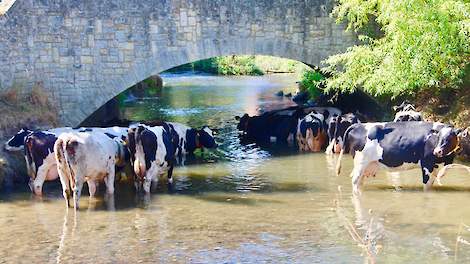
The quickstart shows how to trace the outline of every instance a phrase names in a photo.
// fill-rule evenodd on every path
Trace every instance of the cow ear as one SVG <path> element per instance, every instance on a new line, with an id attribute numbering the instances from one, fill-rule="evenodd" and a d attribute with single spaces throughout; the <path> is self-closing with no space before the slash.
<path id="1" fill-rule="evenodd" d="M 460 136 L 463 138 L 464 138 L 468 137 L 469 133 L 469 128 L 466 128 L 461 134 Z"/>

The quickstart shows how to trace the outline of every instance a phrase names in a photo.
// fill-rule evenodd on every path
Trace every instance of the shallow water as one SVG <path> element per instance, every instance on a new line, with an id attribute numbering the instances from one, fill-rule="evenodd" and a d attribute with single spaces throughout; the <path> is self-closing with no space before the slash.
<path id="1" fill-rule="evenodd" d="M 363 263 L 373 259 L 380 263 L 427 263 L 470 262 L 470 246 L 463 241 L 470 241 L 470 229 L 460 225 L 470 223 L 470 177 L 458 171 L 451 171 L 443 180 L 444 185 L 427 194 L 422 192 L 419 170 L 402 172 L 398 175 L 381 171 L 376 178 L 366 180 L 364 194 L 360 197 L 352 196 L 349 172 L 352 168 L 352 161 L 349 157 L 343 160 L 343 173 L 339 177 L 334 174 L 335 158 L 320 154 L 298 154 L 293 148 L 261 148 L 255 145 L 244 146 L 239 143 L 232 116 L 245 112 L 256 113 L 258 108 L 267 109 L 282 105 L 289 105 L 289 101 L 271 96 L 278 89 L 294 89 L 295 78 L 287 76 L 247 77 L 232 78 L 204 76 L 165 76 L 166 85 L 159 99 L 149 99 L 134 103 L 125 108 L 126 117 L 137 119 L 161 118 L 188 123 L 193 126 L 208 125 L 222 129 L 216 140 L 222 145 L 219 151 L 213 151 L 174 169 L 175 183 L 170 191 L 163 180 L 151 197 L 135 195 L 131 186 L 124 181 L 118 184 L 114 197 L 99 197 L 89 202 L 86 193 L 82 196 L 81 211 L 66 210 L 57 183 L 48 183 L 45 190 L 47 195 L 41 199 L 34 198 L 28 193 L 14 193 L 0 198 L 0 263 L 48 263 L 61 262 L 94 263 L 169 262 L 188 263 Z M 458 236 L 463 242 L 455 243 Z"/>

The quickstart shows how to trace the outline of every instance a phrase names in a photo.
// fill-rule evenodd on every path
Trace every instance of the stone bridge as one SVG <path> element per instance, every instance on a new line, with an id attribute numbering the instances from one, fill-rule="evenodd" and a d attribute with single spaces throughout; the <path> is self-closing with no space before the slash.
<path id="1" fill-rule="evenodd" d="M 334 23 L 329 14 L 334 4 L 331 0 L 103 0 L 17 0 L 4 16 L 0 16 L 0 90 L 15 87 L 30 87 L 40 82 L 51 95 L 52 101 L 58 106 L 61 122 L 65 125 L 77 125 L 113 97 L 138 82 L 150 76 L 179 65 L 210 57 L 234 54 L 263 54 L 293 59 L 312 65 L 319 65 L 322 60 L 355 44 L 355 35 L 343 31 L 344 27 Z"/>

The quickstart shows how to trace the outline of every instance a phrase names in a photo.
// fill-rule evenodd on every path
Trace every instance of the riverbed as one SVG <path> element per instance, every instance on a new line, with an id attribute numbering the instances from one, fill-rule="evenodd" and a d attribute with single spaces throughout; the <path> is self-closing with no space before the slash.
<path id="1" fill-rule="evenodd" d="M 428 193 L 422 191 L 420 170 L 397 173 L 380 172 L 374 179 L 366 179 L 364 194 L 360 197 L 351 195 L 351 180 L 352 158 L 346 157 L 343 161 L 343 174 L 337 177 L 334 172 L 336 156 L 327 156 L 322 153 L 300 155 L 294 147 L 261 147 L 254 144 L 246 145 L 240 143 L 234 117 L 246 113 L 253 115 L 267 110 L 293 105 L 289 98 L 273 96 L 276 91 L 294 92 L 296 77 L 291 75 L 273 75 L 257 77 L 225 77 L 184 74 L 163 75 L 165 86 L 156 98 L 145 98 L 126 104 L 121 110 L 125 118 L 137 120 L 161 119 L 185 123 L 195 127 L 206 125 L 220 129 L 216 139 L 220 146 L 218 150 L 201 153 L 176 168 L 174 186 L 169 190 L 164 179 L 151 197 L 134 194 L 133 187 L 125 182 L 118 183 L 114 197 L 104 197 L 104 189 L 96 199 L 89 201 L 86 192 L 82 197 L 80 212 L 66 209 L 58 183 L 45 183 L 45 197 L 38 199 L 25 191 L 0 196 L 0 263 L 70 263 L 156 263 L 362 263 L 372 260 L 382 263 L 431 263 L 470 262 L 470 226 L 470 193 L 470 176 L 453 170 L 443 180 L 443 185 Z"/>

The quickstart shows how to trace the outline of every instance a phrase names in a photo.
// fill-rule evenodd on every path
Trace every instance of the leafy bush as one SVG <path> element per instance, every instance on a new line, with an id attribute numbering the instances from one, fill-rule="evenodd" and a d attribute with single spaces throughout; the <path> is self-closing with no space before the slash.
<path id="1" fill-rule="evenodd" d="M 300 84 L 301 84 L 301 87 L 309 93 L 311 99 L 315 99 L 319 97 L 323 92 L 321 87 L 323 82 L 325 79 L 325 77 L 321 72 L 313 70 L 308 70 L 303 73 Z"/>
<path id="2" fill-rule="evenodd" d="M 264 73 L 258 67 L 255 63 L 255 56 L 239 56 L 231 55 L 233 56 L 216 57 L 216 61 L 218 69 L 218 73 L 222 75 L 263 75 Z"/>
<path id="3" fill-rule="evenodd" d="M 328 70 L 332 73 L 332 78 L 327 79 L 327 89 L 339 89 L 343 91 L 352 91 L 360 87 L 370 94 L 377 95 L 384 94 L 394 96 L 406 94 L 410 95 L 423 88 L 436 87 L 456 87 L 460 85 L 464 76 L 464 70 L 470 60 L 470 3 L 466 0 L 434 0 L 424 1 L 420 0 L 400 1 L 396 0 L 384 1 L 377 1 L 339 0 L 339 5 L 335 7 L 332 14 L 337 17 L 337 22 L 348 21 L 348 29 L 365 33 L 358 38 L 363 41 L 363 45 L 351 47 L 344 53 L 332 56 L 326 60 Z M 375 22 L 381 34 L 373 34 L 360 30 Z"/>
<path id="4" fill-rule="evenodd" d="M 218 67 L 216 58 L 208 58 L 210 59 L 201 60 L 191 63 L 193 72 L 194 71 L 199 71 L 209 73 L 214 73 L 214 74 L 218 73 Z"/>

